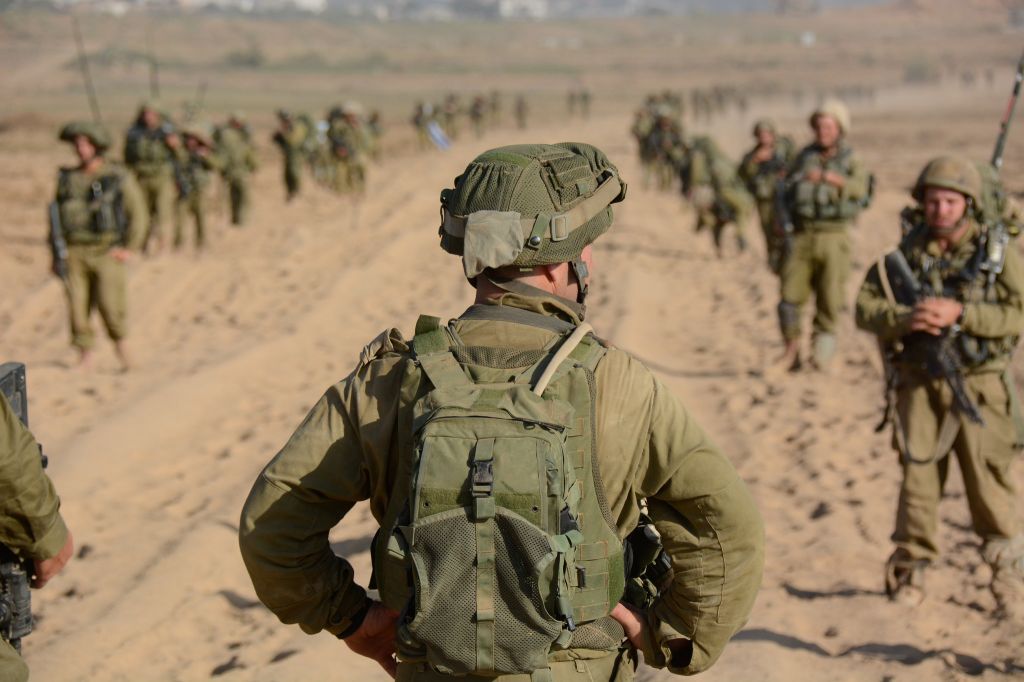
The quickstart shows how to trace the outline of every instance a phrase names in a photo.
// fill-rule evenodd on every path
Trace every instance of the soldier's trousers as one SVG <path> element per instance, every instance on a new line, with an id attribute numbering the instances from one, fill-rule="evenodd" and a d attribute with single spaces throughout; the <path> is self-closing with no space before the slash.
<path id="1" fill-rule="evenodd" d="M 407 663 L 399 663 L 396 682 L 535 682 L 539 679 L 551 682 L 631 682 L 634 678 L 634 670 L 636 655 L 632 650 L 627 649 L 600 658 L 560 662 L 552 662 L 549 677 L 537 677 L 529 674 L 505 675 L 494 677 L 468 676 L 457 677 L 432 671 L 426 664 Z"/>
<path id="2" fill-rule="evenodd" d="M 776 274 L 780 274 L 781 256 L 783 247 L 782 238 L 776 233 L 774 207 L 774 202 L 770 200 L 759 200 L 756 205 L 761 228 L 764 237 L 768 264 Z"/>
<path id="3" fill-rule="evenodd" d="M 183 247 L 185 240 L 185 226 L 190 217 L 194 222 L 195 228 L 195 245 L 198 250 L 205 245 L 206 223 L 206 201 L 201 189 L 196 188 L 190 196 L 178 200 L 176 207 L 176 213 L 174 243 L 175 248 Z"/>
<path id="4" fill-rule="evenodd" d="M 231 215 L 231 223 L 236 226 L 240 226 L 244 225 L 248 217 L 250 201 L 250 194 L 247 179 L 240 177 L 228 177 L 226 180 L 228 185 Z"/>
<path id="5" fill-rule="evenodd" d="M 93 347 L 95 339 L 90 322 L 91 311 L 97 308 L 110 338 L 115 341 L 124 338 L 127 332 L 126 317 L 126 283 L 125 266 L 111 257 L 108 246 L 89 246 L 78 245 L 68 247 L 68 293 L 72 342 L 75 347 L 85 350 Z"/>
<path id="6" fill-rule="evenodd" d="M 783 266 L 781 274 L 781 299 L 783 304 L 793 307 L 794 313 L 781 321 L 782 335 L 786 341 L 798 339 L 801 333 L 799 310 L 813 294 L 815 298 L 816 312 L 813 324 L 815 333 L 835 334 L 839 318 L 845 307 L 845 287 L 850 267 L 850 242 L 848 233 L 844 230 L 824 232 L 801 232 L 793 238 L 793 249 Z"/>
<path id="7" fill-rule="evenodd" d="M 361 161 L 357 160 L 346 159 L 344 160 L 338 160 L 335 165 L 334 188 L 338 193 L 346 193 L 350 192 L 360 194 L 365 190 L 365 166 Z"/>
<path id="8" fill-rule="evenodd" d="M 177 192 L 172 175 L 168 172 L 147 176 L 141 175 L 137 176 L 139 185 L 142 191 L 149 218 L 147 232 L 143 248 L 148 249 L 151 241 L 155 239 L 161 243 L 163 239 L 163 229 L 173 218 L 175 201 Z"/>
<path id="9" fill-rule="evenodd" d="M 967 391 L 978 406 L 985 422 L 984 427 L 949 413 L 952 401 L 951 392 L 945 380 L 912 379 L 897 392 L 894 444 L 901 456 L 903 475 L 893 536 L 897 548 L 895 559 L 932 561 L 939 553 L 937 542 L 938 507 L 949 472 L 952 455 L 958 460 L 975 532 L 985 543 L 1011 540 L 1021 531 L 1015 508 L 1015 491 L 1009 469 L 1016 453 L 1013 447 L 1016 437 L 1008 388 L 1001 373 L 991 372 L 964 377 Z"/>
<path id="10" fill-rule="evenodd" d="M 286 157 L 284 165 L 284 180 L 286 191 L 286 195 L 289 200 L 298 195 L 301 187 L 302 160 L 297 155 Z"/>
<path id="11" fill-rule="evenodd" d="M 29 678 L 29 670 L 23 659 L 11 645 L 5 641 L 0 640 L 0 682 L 26 682 Z"/>

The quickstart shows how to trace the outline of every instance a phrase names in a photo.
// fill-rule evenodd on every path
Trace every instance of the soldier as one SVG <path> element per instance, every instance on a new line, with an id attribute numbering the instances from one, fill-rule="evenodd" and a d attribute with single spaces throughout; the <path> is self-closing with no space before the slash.
<path id="1" fill-rule="evenodd" d="M 180 141 L 171 124 L 160 112 L 154 102 L 144 102 L 140 107 L 134 123 L 126 135 L 124 155 L 126 164 L 133 173 L 142 192 L 148 212 L 148 226 L 143 238 L 144 249 L 149 253 L 159 254 L 164 246 L 163 227 L 172 220 L 176 193 L 176 185 L 181 179 L 175 175 L 175 160 Z"/>
<path id="2" fill-rule="evenodd" d="M 481 96 L 477 96 L 472 100 L 469 112 L 470 119 L 474 129 L 475 136 L 479 138 L 483 136 L 484 130 L 485 118 L 487 106 L 485 99 Z"/>
<path id="3" fill-rule="evenodd" d="M 646 104 L 635 112 L 634 119 L 630 131 L 637 144 L 637 150 L 642 172 L 642 185 L 644 189 L 649 188 L 650 180 L 653 170 L 654 158 L 653 154 L 654 150 L 647 144 L 647 140 L 653 130 L 655 122 L 654 107 L 650 97 Z"/>
<path id="4" fill-rule="evenodd" d="M 722 237 L 725 227 L 731 224 L 735 226 L 737 248 L 741 252 L 746 250 L 745 228 L 753 208 L 753 202 L 738 175 L 735 164 L 730 161 L 710 137 L 699 136 L 686 146 L 685 163 L 681 164 L 681 184 L 693 204 L 697 214 L 696 231 L 710 228 L 718 257 L 722 258 Z"/>
<path id="5" fill-rule="evenodd" d="M 454 141 L 458 138 L 458 117 L 462 112 L 458 96 L 453 93 L 447 95 L 440 109 L 442 127 L 449 140 Z"/>
<path id="6" fill-rule="evenodd" d="M 336 107 L 330 112 L 328 136 L 335 162 L 334 188 L 336 192 L 362 194 L 365 189 L 366 170 L 365 165 L 365 134 L 358 116 L 358 112 L 354 105 L 347 104 L 341 107 Z"/>
<path id="7" fill-rule="evenodd" d="M 277 114 L 279 127 L 273 136 L 272 140 L 282 151 L 286 198 L 288 202 L 298 196 L 301 186 L 302 167 L 308 145 L 308 139 L 313 134 L 303 117 L 296 118 L 289 112 L 282 109 Z"/>
<path id="8" fill-rule="evenodd" d="M 527 127 L 527 123 L 529 111 L 529 106 L 526 97 L 521 94 L 517 96 L 515 104 L 515 113 L 517 124 L 517 128 L 524 131 Z"/>
<path id="9" fill-rule="evenodd" d="M 53 485 L 41 466 L 40 447 L 31 434 L 18 418 L 4 395 L 0 392 L 0 490 L 5 491 L 0 500 L 0 550 L 4 549 L 16 552 L 19 558 L 31 561 L 33 574 L 30 586 L 40 589 L 58 574 L 72 557 L 74 550 L 73 538 L 59 512 L 59 500 Z M 29 678 L 29 669 L 13 645 L 0 637 L 0 678 L 5 682 L 26 682 Z M 8 589 L 0 576 L 0 594 Z"/>
<path id="10" fill-rule="evenodd" d="M 793 159 L 795 150 L 792 140 L 786 136 L 779 136 L 774 123 L 766 118 L 755 123 L 753 131 L 756 144 L 742 159 L 738 172 L 750 193 L 754 198 L 765 242 L 769 266 L 776 275 L 780 272 L 784 245 L 783 236 L 775 223 L 775 203 L 777 191 L 781 189 L 788 168 Z"/>
<path id="11" fill-rule="evenodd" d="M 592 261 L 590 244 L 612 226 L 612 204 L 625 198 L 625 186 L 605 154 L 584 143 L 501 147 L 478 156 L 442 195 L 441 247 L 461 257 L 465 274 L 476 291 L 474 305 L 446 327 L 438 318 L 421 317 L 411 342 L 391 328 L 366 347 L 354 372 L 330 389 L 256 481 L 243 510 L 240 529 L 241 552 L 259 597 L 286 623 L 298 623 L 309 634 L 325 629 L 402 680 L 439 682 L 463 680 L 630 680 L 636 660 L 632 645 L 643 650 L 646 663 L 686 675 L 710 667 L 750 613 L 763 569 L 763 530 L 757 509 L 739 476 L 665 386 L 639 361 L 592 335 L 583 319 Z M 380 527 L 372 557 L 381 602 L 369 600 L 347 560 L 332 553 L 327 534 L 358 501 L 368 499 Z M 620 602 L 626 576 L 644 572 L 646 564 L 626 541 L 637 524 L 644 497 L 675 575 L 652 602 L 636 608 Z"/>
<path id="12" fill-rule="evenodd" d="M 431 148 L 431 144 L 429 132 L 429 126 L 433 119 L 433 105 L 420 101 L 415 104 L 413 115 L 410 121 L 416 131 L 418 147 L 421 151 Z"/>
<path id="13" fill-rule="evenodd" d="M 379 160 L 380 152 L 380 142 L 383 132 L 381 117 L 379 110 L 373 109 L 369 114 L 366 120 L 365 131 L 365 136 L 367 140 L 369 157 L 375 162 Z"/>
<path id="14" fill-rule="evenodd" d="M 496 127 L 502 124 L 501 99 L 501 93 L 497 90 L 492 90 L 488 99 L 488 105 L 489 123 L 492 127 Z"/>
<path id="15" fill-rule="evenodd" d="M 826 370 L 835 354 L 838 319 L 845 307 L 845 287 L 850 264 L 850 228 L 854 220 L 870 201 L 870 175 L 845 141 L 850 129 L 850 116 L 844 104 L 830 99 L 811 115 L 810 122 L 816 140 L 802 150 L 794 161 L 787 179 L 788 190 L 787 203 L 795 228 L 791 250 L 781 270 L 781 299 L 778 309 L 781 331 L 786 345 L 781 365 L 791 370 L 800 368 L 801 308 L 813 293 L 815 301 L 813 365 L 820 370 Z"/>
<path id="16" fill-rule="evenodd" d="M 674 179 L 685 150 L 681 126 L 677 120 L 672 118 L 671 109 L 663 104 L 656 107 L 654 126 L 645 140 L 647 152 L 655 178 L 657 188 L 664 191 L 672 188 Z"/>
<path id="17" fill-rule="evenodd" d="M 590 114 L 590 109 L 592 98 L 591 92 L 586 88 L 581 88 L 578 97 L 580 111 L 583 118 L 589 118 Z"/>
<path id="18" fill-rule="evenodd" d="M 239 113 L 233 111 L 226 124 L 217 128 L 214 134 L 217 155 L 222 159 L 221 175 L 228 186 L 232 226 L 243 227 L 248 217 L 250 201 L 249 177 L 258 167 L 258 163 L 248 127 Z"/>
<path id="19" fill-rule="evenodd" d="M 1001 612 L 1019 619 L 1024 615 L 1024 537 L 1015 509 L 1016 493 L 1009 470 L 1021 439 L 1014 426 L 1014 393 L 1010 357 L 1024 328 L 1024 275 L 1017 249 L 999 238 L 1004 235 L 981 214 L 982 180 L 974 165 L 962 158 L 946 156 L 934 159 L 925 166 L 912 192 L 920 207 L 919 219 L 909 225 L 897 251 L 881 260 L 868 271 L 855 305 L 857 326 L 878 336 L 889 361 L 894 446 L 900 454 L 903 476 L 893 537 L 896 547 L 886 566 L 886 589 L 890 598 L 915 604 L 924 598 L 924 573 L 938 556 L 937 513 L 953 452 L 958 460 L 975 531 L 983 541 L 981 555 L 993 570 L 991 588 Z M 928 345 L 948 340 L 962 368 L 964 389 L 985 423 L 979 425 L 955 405 L 950 383 L 931 374 L 925 359 Z M 911 307 L 897 301 L 891 283 L 898 275 L 889 264 L 899 254 L 930 295 Z"/>
<path id="20" fill-rule="evenodd" d="M 91 311 L 97 307 L 123 368 L 130 367 L 124 340 L 126 333 L 126 284 L 125 265 L 133 251 L 140 248 L 146 232 L 147 205 L 133 177 L 123 168 L 105 160 L 104 154 L 110 145 L 109 133 L 98 123 L 70 123 L 61 130 L 59 139 L 73 145 L 80 164 L 59 171 L 54 205 L 51 210 L 51 239 L 55 256 L 53 267 L 54 273 L 65 277 L 69 306 L 72 343 L 79 351 L 81 366 L 88 367 L 91 362 L 94 337 L 90 322 Z M 66 262 L 62 261 L 65 244 Z"/>
<path id="21" fill-rule="evenodd" d="M 206 195 L 210 182 L 210 173 L 218 171 L 223 166 L 223 162 L 214 150 L 215 146 L 207 126 L 193 124 L 183 132 L 184 146 L 179 153 L 179 163 L 188 188 L 177 201 L 177 208 L 174 247 L 178 251 L 184 244 L 184 227 L 190 215 L 195 224 L 195 247 L 197 252 L 202 251 L 205 245 L 206 231 L 206 214 L 207 206 Z"/>

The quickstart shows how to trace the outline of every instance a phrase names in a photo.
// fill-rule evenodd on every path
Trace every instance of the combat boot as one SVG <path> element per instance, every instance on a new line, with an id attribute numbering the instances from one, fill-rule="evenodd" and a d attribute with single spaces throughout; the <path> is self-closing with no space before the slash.
<path id="1" fill-rule="evenodd" d="M 928 560 L 915 560 L 906 558 L 897 554 L 893 554 L 886 563 L 885 586 L 886 593 L 891 601 L 913 606 L 921 604 L 925 597 L 924 576 L 929 564 Z"/>
<path id="2" fill-rule="evenodd" d="M 1024 623 L 1024 536 L 1018 536 L 1011 540 L 991 540 L 986 542 L 982 550 L 983 559 L 991 566 L 993 573 L 990 587 L 997 604 L 997 615 L 1019 623 Z"/>

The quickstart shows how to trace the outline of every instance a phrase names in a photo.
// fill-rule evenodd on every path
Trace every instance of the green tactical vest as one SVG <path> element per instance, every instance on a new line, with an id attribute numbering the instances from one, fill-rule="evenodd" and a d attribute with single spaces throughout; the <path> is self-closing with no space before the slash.
<path id="1" fill-rule="evenodd" d="M 127 220 L 124 209 L 122 186 L 124 179 L 124 170 L 109 162 L 100 172 L 92 176 L 76 168 L 64 168 L 59 171 L 55 199 L 59 207 L 62 231 L 68 245 L 94 245 L 123 243 L 127 229 Z"/>
<path id="2" fill-rule="evenodd" d="M 397 643 L 403 660 L 424 661 L 442 673 L 491 676 L 532 673 L 549 669 L 551 657 L 566 649 L 616 649 L 623 630 L 608 615 L 624 591 L 622 544 L 609 514 L 595 459 L 595 369 L 606 349 L 582 328 L 558 337 L 542 351 L 469 347 L 461 344 L 453 329 L 441 327 L 438 318 L 420 317 L 403 384 L 402 399 L 412 398 L 412 437 L 399 464 L 395 491 L 373 549 L 374 575 L 383 603 L 402 612 Z"/>
<path id="3" fill-rule="evenodd" d="M 798 174 L 791 188 L 791 200 L 794 216 L 799 224 L 805 221 L 843 221 L 852 219 L 869 206 L 871 199 L 871 192 L 862 200 L 843 199 L 840 189 L 825 182 L 813 183 L 803 180 Z M 830 171 L 849 177 L 852 172 L 852 150 L 845 146 L 840 148 L 839 153 L 817 165 L 823 172 Z M 813 144 L 801 153 L 793 166 L 799 175 L 810 168 L 812 159 L 821 158 Z"/>

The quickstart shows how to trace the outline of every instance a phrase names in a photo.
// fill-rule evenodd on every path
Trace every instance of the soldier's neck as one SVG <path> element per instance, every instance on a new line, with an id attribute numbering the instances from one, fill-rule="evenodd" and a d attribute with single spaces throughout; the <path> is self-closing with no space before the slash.
<path id="1" fill-rule="evenodd" d="M 104 159 L 100 156 L 96 156 L 89 160 L 81 162 L 79 169 L 88 174 L 93 174 L 101 170 L 104 164 Z"/>

